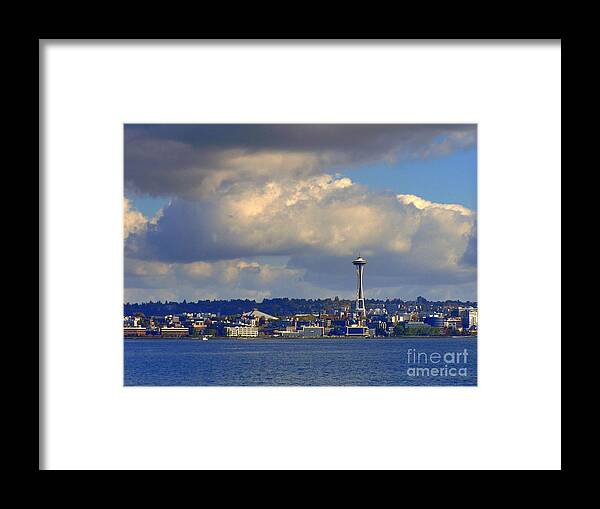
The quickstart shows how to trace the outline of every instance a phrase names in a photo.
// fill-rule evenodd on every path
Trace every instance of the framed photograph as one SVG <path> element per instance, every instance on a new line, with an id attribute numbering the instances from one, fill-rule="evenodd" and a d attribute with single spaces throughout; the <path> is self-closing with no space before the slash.
<path id="1" fill-rule="evenodd" d="M 561 464 L 561 40 L 276 40 L 39 40 L 40 80 L 40 470 L 560 470 Z M 542 327 L 540 317 L 553 319 Z"/>

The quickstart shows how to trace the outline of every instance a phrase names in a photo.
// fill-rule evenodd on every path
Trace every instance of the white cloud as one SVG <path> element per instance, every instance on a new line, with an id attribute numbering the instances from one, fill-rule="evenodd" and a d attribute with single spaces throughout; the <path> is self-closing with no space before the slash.
<path id="1" fill-rule="evenodd" d="M 138 210 L 133 207 L 130 200 L 126 197 L 124 199 L 124 238 L 126 241 L 130 234 L 137 233 L 142 233 L 146 231 L 149 226 L 154 227 L 158 223 L 164 212 L 164 208 L 159 209 L 153 217 L 149 219 Z"/>
<path id="2" fill-rule="evenodd" d="M 475 213 L 460 205 L 435 203 L 416 196 L 374 193 L 347 178 L 337 179 L 327 174 L 304 179 L 271 181 L 261 185 L 249 182 L 232 185 L 228 190 L 201 200 L 173 200 L 154 224 L 146 223 L 146 227 L 131 233 L 126 243 L 128 285 L 161 288 L 195 286 L 231 294 L 258 291 L 264 296 L 304 295 L 310 290 L 325 296 L 337 291 L 351 292 L 354 281 L 349 261 L 359 251 L 368 258 L 367 276 L 374 295 L 385 293 L 385 289 L 409 284 L 412 288 L 439 285 L 468 285 L 475 291 L 475 266 L 465 262 L 465 253 L 471 248 L 475 230 Z M 255 261 L 260 256 L 286 257 L 287 266 L 275 266 Z"/>
<path id="3" fill-rule="evenodd" d="M 145 229 L 148 221 L 144 215 L 140 212 L 132 208 L 129 200 L 126 196 L 124 199 L 124 238 L 127 239 L 131 233 L 141 232 Z"/>
<path id="4" fill-rule="evenodd" d="M 474 215 L 473 211 L 459 204 L 444 204 L 432 202 L 415 195 L 409 194 L 398 194 L 397 197 L 399 201 L 405 205 L 414 205 L 418 210 L 433 209 L 444 210 L 457 212 L 462 215 L 467 216 L 472 216 Z"/>

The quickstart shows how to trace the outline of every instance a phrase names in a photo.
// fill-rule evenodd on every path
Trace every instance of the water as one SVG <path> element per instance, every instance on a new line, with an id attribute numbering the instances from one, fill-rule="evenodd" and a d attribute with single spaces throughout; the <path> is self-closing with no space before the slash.
<path id="1" fill-rule="evenodd" d="M 209 341 L 173 339 L 159 340 L 125 340 L 125 386 L 404 386 L 477 386 L 477 340 L 473 338 L 465 339 L 422 339 L 390 338 L 386 339 L 305 339 L 301 340 L 279 339 L 214 339 Z M 428 372 L 416 368 L 429 368 Z M 430 368 L 437 368 L 437 373 Z"/>

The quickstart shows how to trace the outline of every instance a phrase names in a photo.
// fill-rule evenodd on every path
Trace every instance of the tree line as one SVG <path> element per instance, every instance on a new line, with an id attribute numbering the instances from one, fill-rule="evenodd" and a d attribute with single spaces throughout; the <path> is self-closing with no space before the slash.
<path id="1" fill-rule="evenodd" d="M 266 313 L 276 316 L 287 316 L 297 314 L 328 312 L 345 307 L 352 309 L 355 300 L 335 298 L 323 299 L 277 298 L 265 299 L 260 303 L 254 300 L 246 299 L 216 300 L 200 300 L 193 302 L 184 301 L 180 302 L 167 301 L 163 302 L 129 303 L 124 304 L 124 315 L 131 315 L 142 313 L 147 316 L 163 316 L 171 314 L 192 313 L 213 313 L 219 315 L 231 315 L 245 313 L 257 308 Z M 465 302 L 457 301 L 440 301 L 430 302 L 419 296 L 419 300 L 411 301 L 405 301 L 401 299 L 365 299 L 367 308 L 385 308 L 391 313 L 396 312 L 399 306 L 426 302 L 430 306 L 448 306 L 457 305 L 468 306 L 476 304 L 469 301 Z"/>

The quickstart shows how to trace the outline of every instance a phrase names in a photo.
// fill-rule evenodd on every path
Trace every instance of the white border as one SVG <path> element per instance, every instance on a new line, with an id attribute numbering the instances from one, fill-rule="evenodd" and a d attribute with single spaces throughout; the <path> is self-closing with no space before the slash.
<path id="1" fill-rule="evenodd" d="M 418 469 L 560 469 L 560 259 L 561 54 L 559 44 L 349 44 L 77 43 L 45 42 L 40 50 L 43 61 L 44 207 L 44 370 L 45 415 L 43 469 L 233 469 L 237 468 Z M 123 388 L 120 316 L 122 311 L 122 124 L 132 122 L 476 122 L 479 126 L 479 294 L 481 334 L 479 340 L 479 388 L 313 389 Z"/>

